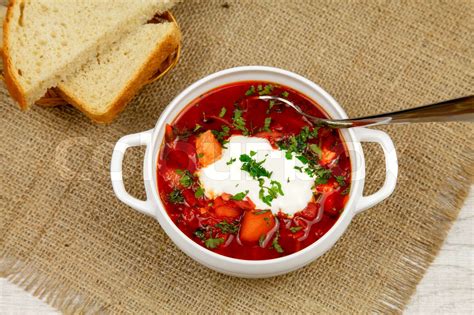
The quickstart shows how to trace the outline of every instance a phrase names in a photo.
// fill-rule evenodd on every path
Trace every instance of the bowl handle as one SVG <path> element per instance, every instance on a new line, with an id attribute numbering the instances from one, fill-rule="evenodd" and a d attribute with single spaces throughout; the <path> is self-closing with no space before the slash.
<path id="1" fill-rule="evenodd" d="M 119 139 L 114 148 L 111 161 L 111 180 L 113 189 L 118 199 L 129 206 L 147 215 L 154 216 L 155 214 L 154 208 L 152 204 L 149 200 L 140 200 L 130 195 L 126 190 L 123 182 L 122 165 L 123 159 L 125 152 L 129 147 L 145 145 L 148 146 L 151 140 L 153 129 L 140 133 L 127 135 Z"/>
<path id="2" fill-rule="evenodd" d="M 396 185 L 398 173 L 398 167 L 397 154 L 393 143 L 389 136 L 383 131 L 364 128 L 353 128 L 357 138 L 361 142 L 372 142 L 377 143 L 382 147 L 385 158 L 385 166 L 386 172 L 384 184 L 378 191 L 371 195 L 367 196 L 362 196 L 355 208 L 355 215 L 375 205 L 390 196 L 394 190 Z"/>

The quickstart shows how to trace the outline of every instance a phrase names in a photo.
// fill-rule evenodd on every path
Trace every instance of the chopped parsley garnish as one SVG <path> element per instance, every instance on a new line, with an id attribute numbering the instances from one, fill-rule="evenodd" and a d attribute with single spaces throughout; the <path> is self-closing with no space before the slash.
<path id="1" fill-rule="evenodd" d="M 286 91 L 283 91 L 281 94 L 281 96 L 285 97 L 286 99 L 289 95 L 290 94 Z"/>
<path id="2" fill-rule="evenodd" d="M 226 161 L 226 165 L 230 165 L 234 163 L 236 160 L 236 158 L 232 157 L 234 158 L 231 158 L 227 163 Z"/>
<path id="3" fill-rule="evenodd" d="M 264 247 L 264 243 L 266 238 L 266 235 L 264 234 L 262 234 L 259 239 L 259 246 L 263 248 Z"/>
<path id="4" fill-rule="evenodd" d="M 188 139 L 192 132 L 191 130 L 187 128 L 179 129 L 178 128 L 173 126 L 172 129 L 174 134 L 178 140 L 186 141 Z"/>
<path id="5" fill-rule="evenodd" d="M 350 190 L 350 187 L 348 187 L 343 191 L 342 190 L 341 195 L 345 195 L 349 194 Z"/>
<path id="6" fill-rule="evenodd" d="M 316 176 L 315 183 L 315 185 L 324 184 L 326 184 L 328 180 L 331 176 L 331 170 L 323 168 L 317 169 L 319 170 L 314 171 L 313 176 Z"/>
<path id="7" fill-rule="evenodd" d="M 257 215 L 259 215 L 267 213 L 267 212 L 271 210 L 260 210 L 254 213 Z"/>
<path id="8" fill-rule="evenodd" d="M 197 132 L 198 130 L 202 128 L 202 126 L 198 124 L 196 124 L 193 130 L 193 132 Z"/>
<path id="9" fill-rule="evenodd" d="M 297 158 L 305 165 L 303 167 L 299 166 L 295 166 L 294 168 L 303 173 L 305 173 L 312 177 L 316 177 L 315 184 L 325 184 L 331 175 L 331 171 L 322 167 L 317 162 L 321 154 L 321 149 L 315 144 L 308 144 L 308 141 L 317 137 L 318 131 L 317 127 L 310 130 L 309 126 L 304 126 L 299 134 L 290 137 L 278 143 L 281 150 L 286 150 L 285 158 L 291 159 L 295 153 Z"/>
<path id="10" fill-rule="evenodd" d="M 267 95 L 271 94 L 274 88 L 273 85 L 269 84 L 266 85 L 262 88 L 264 89 L 259 90 L 259 95 Z"/>
<path id="11" fill-rule="evenodd" d="M 220 111 L 219 116 L 220 118 L 224 117 L 227 111 L 228 110 L 224 107 L 222 107 Z"/>
<path id="12" fill-rule="evenodd" d="M 251 157 L 254 152 L 250 152 L 250 156 L 244 153 L 240 157 L 240 161 L 243 162 L 241 169 L 249 173 L 252 178 L 258 180 L 260 189 L 259 192 L 259 198 L 266 204 L 270 206 L 272 201 L 278 197 L 278 195 L 284 195 L 281 184 L 280 183 L 271 179 L 269 187 L 265 185 L 265 177 L 270 179 L 272 174 L 261 165 L 266 161 L 264 160 L 258 162 Z"/>
<path id="13" fill-rule="evenodd" d="M 300 226 L 294 226 L 296 227 L 291 227 L 288 229 L 292 232 L 290 233 L 295 233 L 301 230 L 303 228 Z"/>
<path id="14" fill-rule="evenodd" d="M 279 194 L 282 196 L 284 195 L 281 185 L 279 182 L 272 180 L 271 179 L 270 186 L 265 186 L 264 179 L 259 179 L 260 189 L 259 194 L 259 198 L 266 204 L 270 206 L 272 201 L 277 198 Z"/>
<path id="15" fill-rule="evenodd" d="M 255 87 L 252 85 L 245 93 L 246 96 L 250 96 L 254 94 L 255 92 Z"/>
<path id="16" fill-rule="evenodd" d="M 178 174 L 181 176 L 180 181 L 179 181 L 182 186 L 186 188 L 190 187 L 193 183 L 193 175 L 187 170 L 182 171 L 184 170 L 177 169 L 176 172 Z"/>
<path id="17" fill-rule="evenodd" d="M 272 242 L 272 248 L 276 250 L 279 253 L 283 253 L 284 251 L 282 247 L 281 246 L 278 241 L 279 241 L 279 233 L 277 232 L 275 237 Z"/>
<path id="18" fill-rule="evenodd" d="M 343 187 L 346 186 L 345 177 L 343 176 L 335 176 L 335 178 L 337 182 L 339 185 L 339 186 Z"/>
<path id="19" fill-rule="evenodd" d="M 177 204 L 185 202 L 184 201 L 184 197 L 179 189 L 175 189 L 169 193 L 168 196 L 168 201 L 173 204 Z"/>
<path id="20" fill-rule="evenodd" d="M 274 100 L 270 100 L 269 102 L 269 106 L 266 113 L 268 114 L 275 104 L 275 101 Z"/>
<path id="21" fill-rule="evenodd" d="M 241 167 L 241 170 L 243 170 L 249 173 L 252 178 L 257 179 L 260 177 L 265 177 L 270 178 L 270 177 L 272 173 L 265 169 L 262 165 L 265 161 L 265 160 L 260 161 L 258 162 L 250 156 L 246 154 L 242 154 L 239 159 L 243 163 Z"/>
<path id="22" fill-rule="evenodd" d="M 225 140 L 226 137 L 230 135 L 229 134 L 230 128 L 226 125 L 222 125 L 221 127 L 221 131 L 213 130 L 211 131 L 218 141 L 222 144 L 224 144 Z"/>
<path id="23" fill-rule="evenodd" d="M 198 237 L 199 239 L 204 240 L 205 238 L 205 231 L 202 229 L 201 228 L 197 229 L 194 233 L 194 235 Z"/>
<path id="24" fill-rule="evenodd" d="M 232 196 L 231 199 L 233 200 L 240 201 L 244 199 L 247 195 L 249 192 L 249 190 L 244 191 L 246 192 L 241 192 Z"/>
<path id="25" fill-rule="evenodd" d="M 266 117 L 264 121 L 264 125 L 261 130 L 264 131 L 268 131 L 268 132 L 272 131 L 270 129 L 270 125 L 272 120 L 271 117 Z"/>
<path id="26" fill-rule="evenodd" d="M 196 155 L 198 156 L 196 157 L 200 158 L 204 157 L 204 154 L 202 153 L 200 153 Z"/>
<path id="27" fill-rule="evenodd" d="M 215 227 L 220 229 L 222 232 L 222 233 L 226 234 L 230 233 L 231 234 L 235 234 L 238 232 L 239 228 L 239 226 L 235 224 L 231 223 L 228 223 L 228 222 L 224 220 L 216 224 Z"/>
<path id="28" fill-rule="evenodd" d="M 204 196 L 204 192 L 205 192 L 203 188 L 202 187 L 198 187 L 195 192 L 195 197 L 198 198 L 202 198 L 200 197 Z"/>
<path id="29" fill-rule="evenodd" d="M 309 161 L 308 158 L 304 157 L 306 156 L 300 155 L 296 157 L 298 158 L 296 159 L 300 160 L 303 164 L 308 164 Z"/>
<path id="30" fill-rule="evenodd" d="M 242 110 L 238 109 L 236 109 L 234 110 L 233 119 L 233 124 L 234 128 L 241 131 L 244 136 L 247 136 L 249 133 L 248 129 L 246 127 L 246 122 L 244 118 L 242 116 Z"/>
<path id="31" fill-rule="evenodd" d="M 310 144 L 309 146 L 310 150 L 316 154 L 317 154 L 318 157 L 321 158 L 322 152 L 321 148 L 318 145 L 314 144 Z"/>
<path id="32" fill-rule="evenodd" d="M 318 128 L 314 128 L 312 131 L 308 126 L 302 128 L 300 133 L 296 135 L 292 136 L 285 140 L 279 142 L 278 144 L 280 148 L 287 151 L 291 153 L 296 153 L 300 155 L 304 155 L 307 151 L 308 144 L 308 140 L 312 139 L 317 137 L 318 132 Z M 291 154 L 290 157 L 291 160 Z M 288 159 L 288 154 L 287 157 Z"/>
<path id="33" fill-rule="evenodd" d="M 216 248 L 223 243 L 224 243 L 224 239 L 222 238 L 212 238 L 212 237 L 210 238 L 205 240 L 204 243 L 206 247 L 210 249 L 214 249 Z"/>
<path id="34" fill-rule="evenodd" d="M 210 233 L 210 237 L 206 239 L 206 230 L 202 228 L 198 228 L 194 233 L 194 235 L 204 242 L 204 244 L 207 248 L 211 249 L 215 249 L 216 248 L 223 243 L 224 243 L 224 238 L 213 238 L 212 233 L 212 228 Z"/>

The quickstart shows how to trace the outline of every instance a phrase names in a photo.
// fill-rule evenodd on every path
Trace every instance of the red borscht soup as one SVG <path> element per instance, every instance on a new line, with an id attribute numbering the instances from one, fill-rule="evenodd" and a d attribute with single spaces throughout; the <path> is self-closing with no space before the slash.
<path id="1" fill-rule="evenodd" d="M 286 98 L 301 107 L 303 111 L 317 117 L 327 117 L 316 103 L 304 95 L 290 88 L 269 82 L 246 81 L 225 85 L 210 91 L 196 99 L 183 110 L 173 123 L 166 126 L 165 139 L 159 154 L 157 173 L 159 194 L 169 216 L 179 229 L 196 243 L 219 254 L 239 259 L 254 260 L 273 259 L 294 253 L 310 245 L 322 237 L 337 221 L 348 199 L 351 181 L 351 171 L 349 155 L 338 130 L 316 126 L 288 106 L 275 101 L 253 99 L 248 97 L 260 95 L 273 95 Z"/>

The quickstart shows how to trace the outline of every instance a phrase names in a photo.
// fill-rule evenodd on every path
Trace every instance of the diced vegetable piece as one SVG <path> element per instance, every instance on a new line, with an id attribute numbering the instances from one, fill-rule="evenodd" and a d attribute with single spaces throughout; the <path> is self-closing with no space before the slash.
<path id="1" fill-rule="evenodd" d="M 216 198 L 213 203 L 214 207 L 218 207 L 225 204 L 225 202 L 221 196 L 220 196 Z"/>
<path id="2" fill-rule="evenodd" d="M 311 203 L 309 203 L 306 208 L 301 211 L 301 216 L 307 219 L 311 220 L 315 218 L 316 218 L 317 215 L 319 211 L 319 204 Z"/>
<path id="3" fill-rule="evenodd" d="M 316 185 L 316 190 L 321 193 L 330 193 L 335 190 L 335 189 L 338 185 L 338 183 L 332 178 L 330 179 L 329 179 L 327 183 L 323 184 Z"/>
<path id="4" fill-rule="evenodd" d="M 238 208 L 246 210 L 251 210 L 255 209 L 255 205 L 248 197 L 246 200 L 238 201 L 234 201 L 234 203 Z"/>
<path id="5" fill-rule="evenodd" d="M 213 134 L 210 130 L 209 130 L 197 136 L 196 143 L 196 152 L 200 163 L 202 167 L 206 167 L 207 165 L 211 164 L 218 159 L 219 159 L 222 153 L 222 147 Z"/>
<path id="6" fill-rule="evenodd" d="M 166 124 L 165 129 L 165 137 L 167 142 L 170 142 L 174 140 L 174 134 L 172 126 L 168 124 Z"/>
<path id="7" fill-rule="evenodd" d="M 184 198 L 188 204 L 188 205 L 192 207 L 196 205 L 197 201 L 195 195 L 193 191 L 189 189 L 187 189 L 183 191 L 183 194 Z"/>
<path id="8" fill-rule="evenodd" d="M 271 211 L 254 210 L 256 211 L 247 211 L 243 217 L 240 232 L 240 239 L 245 242 L 258 242 L 261 236 L 266 234 L 274 228 L 275 224 L 275 219 Z"/>
<path id="9" fill-rule="evenodd" d="M 339 214 L 343 209 L 344 204 L 341 197 L 339 192 L 335 192 L 331 194 L 326 196 L 324 200 L 323 207 L 324 212 L 328 213 L 330 215 L 339 215 Z"/>
<path id="10" fill-rule="evenodd" d="M 330 163 L 335 159 L 337 155 L 336 152 L 331 151 L 329 150 L 323 149 L 322 152 L 320 162 L 320 164 L 324 166 L 329 164 Z"/>
<path id="11" fill-rule="evenodd" d="M 240 216 L 241 212 L 242 213 L 240 209 L 226 205 L 223 205 L 215 208 L 215 212 L 218 217 L 229 217 L 234 218 Z"/>

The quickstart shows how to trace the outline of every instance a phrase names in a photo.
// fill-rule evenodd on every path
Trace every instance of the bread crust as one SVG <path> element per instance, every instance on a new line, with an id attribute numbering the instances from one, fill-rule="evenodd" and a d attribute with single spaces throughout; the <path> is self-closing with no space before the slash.
<path id="1" fill-rule="evenodd" d="M 67 90 L 64 86 L 60 86 L 58 90 L 61 96 L 70 104 L 78 109 L 95 122 L 103 124 L 109 123 L 124 109 L 127 104 L 147 82 L 151 76 L 157 72 L 162 64 L 179 46 L 181 38 L 181 34 L 176 23 L 172 22 L 173 26 L 172 29 L 161 42 L 157 44 L 155 48 L 148 58 L 136 72 L 128 82 L 120 94 L 113 100 L 109 110 L 102 114 L 96 114 L 87 110 L 87 104 L 83 103 L 81 99 L 75 98 L 72 92 Z"/>
<path id="2" fill-rule="evenodd" d="M 28 104 L 26 99 L 25 92 L 22 88 L 17 78 L 14 73 L 13 65 L 10 57 L 9 48 L 10 29 L 9 24 L 13 14 L 13 7 L 23 0 L 10 0 L 7 10 L 6 17 L 3 23 L 3 51 L 2 55 L 4 68 L 4 77 L 7 88 L 11 96 L 19 105 L 22 110 L 28 110 Z"/>

